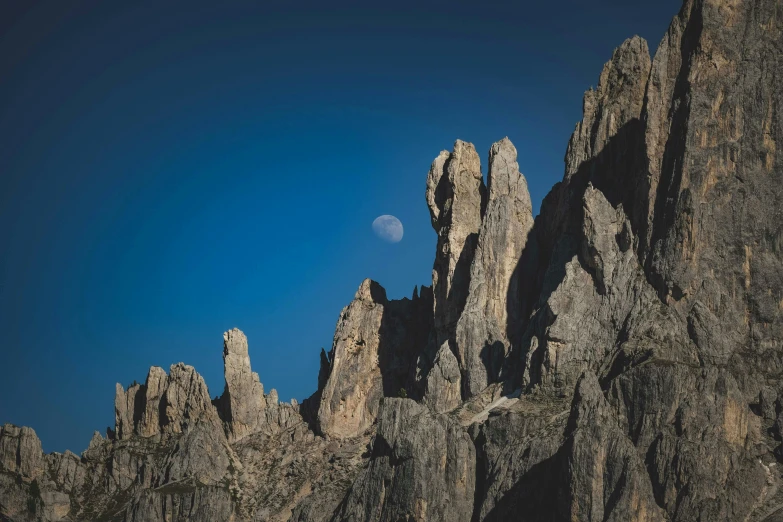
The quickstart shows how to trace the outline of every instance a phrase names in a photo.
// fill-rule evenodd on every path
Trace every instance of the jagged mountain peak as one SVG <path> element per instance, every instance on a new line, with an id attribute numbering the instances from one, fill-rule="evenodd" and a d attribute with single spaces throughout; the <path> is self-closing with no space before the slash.
<path id="1" fill-rule="evenodd" d="M 115 390 L 116 427 L 103 437 L 96 433 L 80 458 L 70 453 L 44 455 L 34 430 L 6 425 L 0 431 L 0 516 L 12 520 L 141 520 L 442 521 L 775 521 L 781 513 L 783 309 L 781 156 L 776 147 L 783 135 L 783 96 L 778 71 L 783 70 L 783 14 L 777 0 L 687 0 L 651 58 L 646 40 L 635 36 L 619 45 L 584 98 L 583 115 L 567 145 L 564 179 L 553 188 L 535 219 L 515 146 L 506 136 L 490 147 L 486 187 L 476 147 L 462 139 L 434 159 L 425 180 L 425 198 L 437 240 L 431 287 L 414 288 L 413 299 L 389 300 L 381 284 L 366 279 L 339 316 L 331 349 L 321 351 L 317 391 L 300 405 L 279 403 L 275 390 L 267 394 L 250 364 L 247 339 L 238 328 L 223 333 L 225 391 L 211 402 L 204 381 L 191 366 L 151 367 L 145 383 Z"/>

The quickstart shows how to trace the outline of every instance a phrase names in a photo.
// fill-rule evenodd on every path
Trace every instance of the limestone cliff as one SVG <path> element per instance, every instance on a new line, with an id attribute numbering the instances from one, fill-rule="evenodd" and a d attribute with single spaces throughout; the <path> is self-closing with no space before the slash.
<path id="1" fill-rule="evenodd" d="M 212 402 L 202 377 L 190 366 L 152 367 L 144 383 L 116 389 L 115 427 L 104 436 L 96 433 L 83 454 L 44 454 L 33 429 L 4 425 L 0 431 L 0 520 L 245 521 L 677 521 L 783 521 L 783 194 L 783 162 L 776 146 L 783 138 L 783 4 L 778 0 L 686 0 L 652 58 L 646 41 L 636 36 L 619 45 L 584 98 L 583 115 L 567 146 L 564 177 L 549 193 L 535 219 L 515 146 L 505 137 L 489 149 L 486 187 L 476 147 L 462 140 L 436 157 L 426 178 L 425 199 L 437 237 L 431 287 L 416 289 L 411 299 L 391 300 L 379 284 L 366 279 L 339 317 L 331 350 L 322 352 L 316 392 L 301 405 L 279 403 L 274 390 L 267 394 L 250 364 L 247 338 L 236 328 L 223 335 L 225 392 Z"/>

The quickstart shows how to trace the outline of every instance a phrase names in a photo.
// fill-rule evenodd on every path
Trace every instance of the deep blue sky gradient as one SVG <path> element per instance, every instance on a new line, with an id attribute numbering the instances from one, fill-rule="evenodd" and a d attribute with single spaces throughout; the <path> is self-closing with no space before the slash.
<path id="1" fill-rule="evenodd" d="M 149 365 L 192 364 L 204 376 L 213 396 L 222 393 L 222 331 L 237 326 L 249 336 L 252 363 L 268 390 L 277 388 L 282 399 L 305 399 L 316 387 L 320 346 L 329 347 L 337 317 L 365 276 L 379 281 L 393 299 L 410 295 L 415 285 L 430 284 L 435 241 L 424 199 L 426 173 L 433 158 L 459 138 L 475 143 L 485 163 L 490 143 L 508 135 L 516 145 L 536 210 L 549 188 L 561 178 L 567 140 L 581 114 L 582 91 L 596 83 L 603 64 L 623 39 L 639 33 L 655 48 L 681 3 L 677 0 L 636 1 L 486 2 L 341 3 L 265 2 L 184 2 L 28 1 L 0 0 L 0 421 L 35 427 L 47 451 L 84 450 L 93 431 L 113 424 L 114 382 L 144 381 Z M 387 245 L 372 235 L 371 222 L 380 214 L 395 214 L 405 225 L 404 240 Z"/>

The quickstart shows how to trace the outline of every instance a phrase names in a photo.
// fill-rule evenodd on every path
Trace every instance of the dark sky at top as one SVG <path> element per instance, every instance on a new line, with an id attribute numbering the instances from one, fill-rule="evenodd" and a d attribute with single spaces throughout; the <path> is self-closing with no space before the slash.
<path id="1" fill-rule="evenodd" d="M 35 427 L 46 451 L 85 450 L 92 432 L 113 424 L 114 384 L 145 380 L 149 365 L 192 364 L 204 376 L 213 396 L 222 393 L 222 331 L 237 326 L 249 336 L 251 361 L 268 390 L 276 387 L 282 399 L 305 399 L 316 387 L 320 346 L 329 347 L 338 315 L 365 276 L 379 281 L 394 299 L 410 295 L 415 285 L 430 284 L 435 241 L 424 199 L 426 173 L 433 158 L 458 138 L 475 143 L 485 165 L 489 144 L 507 135 L 515 143 L 536 211 L 544 195 L 562 176 L 565 145 L 581 113 L 582 92 L 596 83 L 604 62 L 624 39 L 637 33 L 648 40 L 653 53 L 680 5 L 680 1 L 440 2 L 289 2 L 31 1 L 1 0 L 0 5 L 0 421 Z M 380 214 L 396 214 L 406 228 L 399 244 L 385 244 L 372 235 L 371 222 Z"/>

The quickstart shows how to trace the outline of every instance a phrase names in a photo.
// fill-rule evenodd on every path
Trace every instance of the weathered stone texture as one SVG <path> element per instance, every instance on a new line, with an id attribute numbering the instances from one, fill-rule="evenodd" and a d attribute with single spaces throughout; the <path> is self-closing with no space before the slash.
<path id="1" fill-rule="evenodd" d="M 434 299 L 434 322 L 438 347 L 443 341 L 453 339 L 455 329 L 468 295 L 471 264 L 474 256 L 486 200 L 486 191 L 481 171 L 480 158 L 472 144 L 457 139 L 451 153 L 444 151 L 434 160 L 427 179 L 426 198 L 430 212 L 432 224 L 438 236 L 435 260 L 432 275 Z"/>
<path id="2" fill-rule="evenodd" d="M 412 299 L 390 300 L 379 284 L 366 279 L 339 318 L 331 350 L 322 352 L 316 392 L 302 403 L 279 403 L 276 390 L 265 395 L 258 375 L 251 370 L 246 337 L 237 329 L 224 333 L 225 393 L 213 403 L 202 378 L 191 366 L 152 367 L 144 384 L 116 388 L 114 430 L 94 435 L 83 454 L 44 454 L 34 431 L 7 424 L 0 429 L 0 520 L 53 520 L 198 521 L 502 521 L 773 522 L 783 519 L 783 217 L 783 165 L 778 147 L 783 137 L 783 4 L 777 0 L 686 0 L 651 59 L 646 41 L 634 36 L 617 48 L 601 73 L 596 88 L 585 93 L 582 118 L 568 143 L 563 180 L 552 189 L 535 220 L 514 145 L 506 138 L 491 146 L 486 188 L 476 148 L 461 139 L 435 159 L 427 177 L 425 195 L 437 241 L 431 286 L 415 290 Z"/>
<path id="3" fill-rule="evenodd" d="M 454 342 L 456 355 L 462 372 L 463 395 L 469 398 L 499 379 L 502 365 L 511 348 L 511 338 L 522 319 L 520 278 L 518 264 L 533 224 L 532 207 L 526 181 L 519 171 L 516 148 L 507 137 L 491 146 L 489 158 L 488 187 L 488 202 L 479 233 L 475 256 L 471 265 L 468 295 L 465 306 L 458 320 Z"/>
<path id="4" fill-rule="evenodd" d="M 413 385 L 417 356 L 422 351 L 432 327 L 432 320 L 428 319 L 432 305 L 425 292 L 414 300 L 388 300 L 385 291 L 378 283 L 367 279 L 360 286 L 352 303 L 341 312 L 335 333 L 327 379 L 320 393 L 320 403 L 317 416 L 319 430 L 330 437 L 349 438 L 363 434 L 376 419 L 382 397 L 414 394 Z"/>
<path id="5" fill-rule="evenodd" d="M 369 465 L 358 477 L 336 518 L 345 521 L 394 521 L 398 520 L 441 521 L 464 520 L 472 510 L 475 485 L 475 448 L 467 432 L 449 416 L 435 415 L 426 408 L 409 399 L 385 399 L 381 409 L 377 433 L 374 439 Z"/>
<path id="6" fill-rule="evenodd" d="M 248 342 L 246 336 L 239 329 L 235 328 L 224 333 L 224 346 L 223 357 L 224 363 L 225 391 L 219 402 L 219 409 L 226 424 L 229 437 L 232 441 L 240 439 L 258 429 L 263 423 L 263 415 L 266 404 L 263 386 L 260 381 L 258 374 L 252 371 L 248 351 Z"/>

